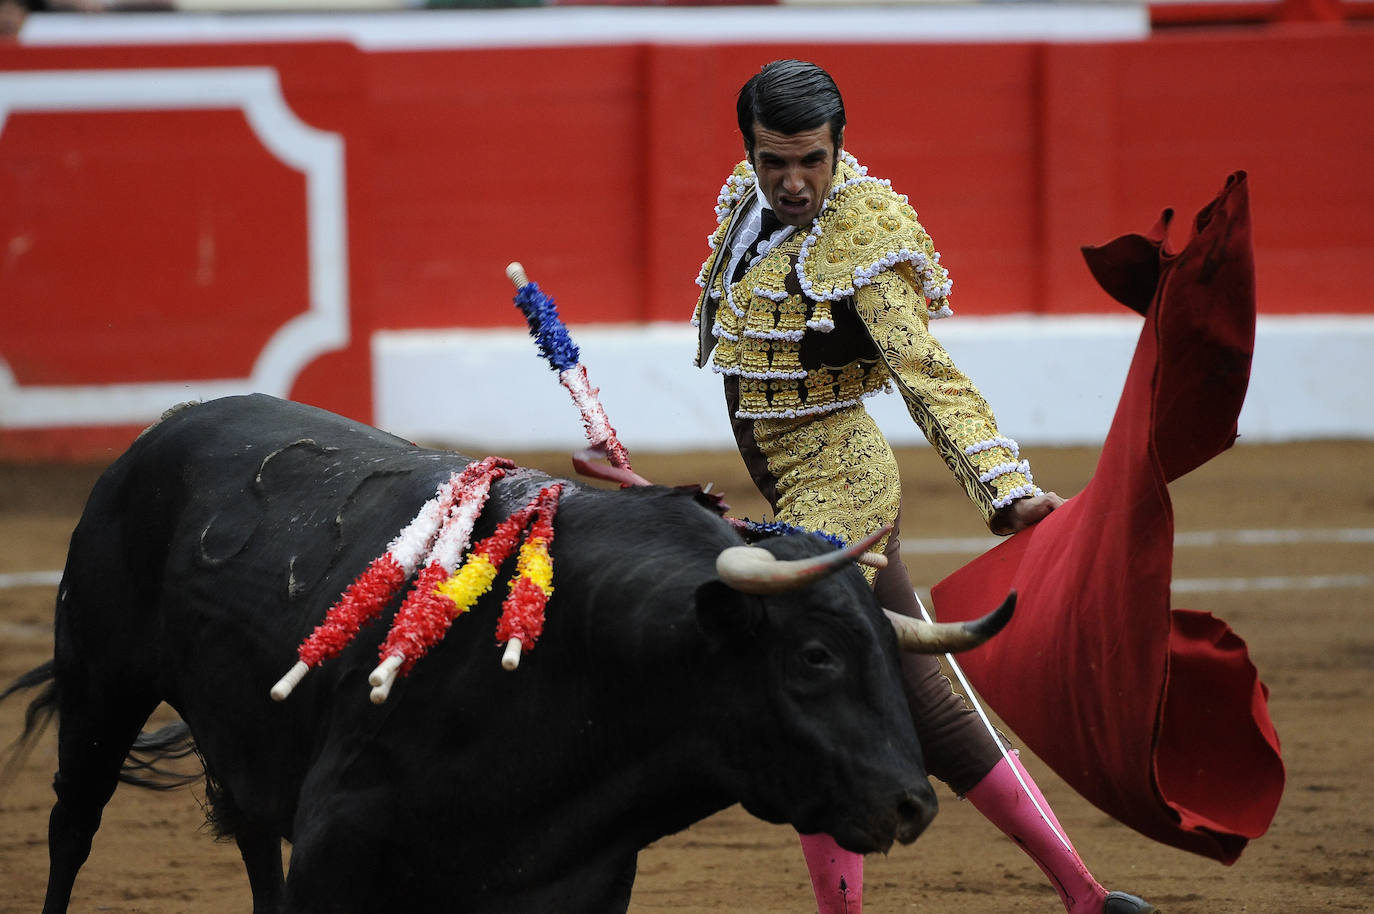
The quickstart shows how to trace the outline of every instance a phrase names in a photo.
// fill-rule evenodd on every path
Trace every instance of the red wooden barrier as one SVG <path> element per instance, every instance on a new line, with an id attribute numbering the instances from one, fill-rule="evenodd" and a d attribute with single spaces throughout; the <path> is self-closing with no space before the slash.
<path id="1" fill-rule="evenodd" d="M 720 182 L 742 152 L 733 114 L 734 93 L 761 62 L 781 56 L 808 56 L 832 70 L 848 97 L 848 148 L 911 197 L 955 278 L 954 309 L 964 315 L 1115 313 L 1082 268 L 1077 248 L 1147 224 L 1164 204 L 1191 213 L 1237 168 L 1251 172 L 1261 312 L 1368 314 L 1374 264 L 1374 32 L 1297 27 L 1098 44 L 814 45 L 659 45 L 366 52 L 346 43 L 196 44 L 156 47 L 0 48 L 0 456 L 88 450 L 111 422 L 116 443 L 147 421 L 104 406 L 114 383 L 164 403 L 218 393 L 217 383 L 265 370 L 292 396 L 364 418 L 370 417 L 369 337 L 378 329 L 518 326 L 503 266 L 522 259 L 573 323 L 686 320 Z M 159 94 L 187 81 L 249 70 L 278 77 L 291 131 L 342 151 L 337 238 L 317 196 L 322 174 L 263 139 L 278 127 L 257 125 L 242 107 L 197 102 L 90 109 L 59 100 L 36 103 L 26 75 L 80 72 L 150 74 Z M 263 349 L 291 320 L 342 320 L 324 355 L 289 333 Z M 86 397 L 86 419 L 61 421 L 69 396 Z M 328 292 L 331 269 L 342 287 Z"/>

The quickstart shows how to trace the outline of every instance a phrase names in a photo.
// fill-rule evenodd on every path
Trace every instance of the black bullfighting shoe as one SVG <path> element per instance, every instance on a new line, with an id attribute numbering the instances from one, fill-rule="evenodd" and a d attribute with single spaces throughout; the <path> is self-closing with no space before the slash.
<path id="1" fill-rule="evenodd" d="M 1104 914 L 1160 914 L 1159 908 L 1136 896 L 1122 892 L 1113 891 L 1107 894 L 1102 910 Z"/>

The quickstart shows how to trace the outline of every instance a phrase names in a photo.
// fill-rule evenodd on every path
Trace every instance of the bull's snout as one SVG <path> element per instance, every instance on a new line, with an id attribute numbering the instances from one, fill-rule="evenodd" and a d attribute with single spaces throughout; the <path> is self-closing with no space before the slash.
<path id="1" fill-rule="evenodd" d="M 904 792 L 898 801 L 896 840 L 903 844 L 910 844 L 926 829 L 933 820 L 938 810 L 938 798 L 929 784 L 924 784 L 920 787 Z"/>

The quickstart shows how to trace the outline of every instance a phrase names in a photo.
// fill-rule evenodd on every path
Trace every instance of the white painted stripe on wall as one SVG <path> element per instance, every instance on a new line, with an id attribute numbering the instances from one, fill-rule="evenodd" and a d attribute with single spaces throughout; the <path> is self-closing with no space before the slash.
<path id="1" fill-rule="evenodd" d="M 1149 34 L 1148 6 L 1134 2 L 1038 3 L 822 7 L 818 8 L 780 6 L 698 7 L 559 7 L 318 14 L 226 15 L 188 12 L 124 14 L 36 14 L 28 18 L 18 39 L 27 45 L 80 45 L 347 40 L 366 50 L 385 50 L 639 44 L 725 44 L 804 41 L 810 43 L 891 42 L 1093 41 L 1145 39 Z"/>
<path id="2" fill-rule="evenodd" d="M 415 440 L 476 450 L 578 449 L 585 445 L 578 412 L 523 330 L 382 331 L 373 336 L 375 421 L 380 427 Z M 936 335 L 993 406 L 1002 432 L 1026 446 L 1101 445 L 1110 426 L 1143 320 L 1133 316 L 956 318 L 934 324 Z M 1374 440 L 1374 316 L 1263 316 L 1259 318 L 1250 388 L 1239 421 L 1242 443 L 1332 439 Z M 720 450 L 734 447 L 717 375 L 691 365 L 695 331 L 685 322 L 634 326 L 583 325 L 569 328 L 609 417 L 628 451 Z M 895 446 L 919 446 L 926 442 L 898 396 L 874 396 L 866 403 Z"/>
<path id="3" fill-rule="evenodd" d="M 203 68 L 26 71 L 0 73 L 0 132 L 11 112 L 239 110 L 262 145 L 286 165 L 305 174 L 308 257 L 308 301 L 299 302 L 299 312 L 274 329 L 246 378 L 196 378 L 162 382 L 72 385 L 21 385 L 0 355 L 0 428 L 53 428 L 152 423 L 170 404 L 256 391 L 287 397 L 298 373 L 318 356 L 346 345 L 350 340 L 344 143 L 341 135 L 317 129 L 300 120 L 285 99 L 276 70 L 266 67 L 211 67 Z"/>

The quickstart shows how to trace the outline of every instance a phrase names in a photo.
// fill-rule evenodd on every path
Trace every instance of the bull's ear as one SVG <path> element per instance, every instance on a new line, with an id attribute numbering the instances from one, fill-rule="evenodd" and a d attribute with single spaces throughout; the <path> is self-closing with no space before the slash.
<path id="1" fill-rule="evenodd" d="M 741 647 L 751 641 L 762 620 L 763 614 L 762 602 L 759 597 L 741 592 L 730 587 L 720 580 L 711 580 L 698 587 L 695 596 L 698 623 L 704 635 L 714 644 Z"/>

